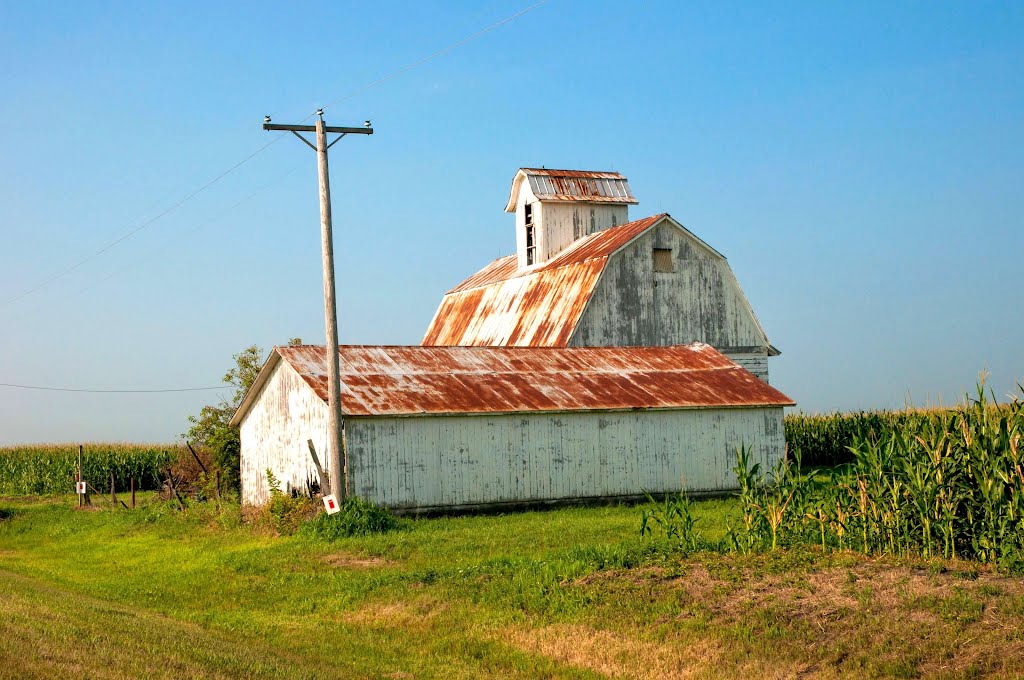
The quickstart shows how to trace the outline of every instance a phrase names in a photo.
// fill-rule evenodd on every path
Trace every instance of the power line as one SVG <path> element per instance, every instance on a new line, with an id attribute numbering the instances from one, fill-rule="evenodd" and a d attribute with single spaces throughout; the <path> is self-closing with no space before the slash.
<path id="1" fill-rule="evenodd" d="M 303 164 L 296 164 L 289 170 L 272 181 L 261 186 L 236 202 L 217 215 L 188 229 L 182 231 L 174 235 L 178 237 L 197 232 L 207 226 L 224 219 L 235 209 L 275 185 L 281 180 L 289 176 L 299 169 Z M 98 287 L 118 275 L 136 269 L 140 266 L 142 258 L 136 257 L 129 266 L 116 269 L 98 281 L 79 290 L 77 295 L 82 295 Z M 165 247 L 174 239 L 170 238 L 163 241 L 148 251 L 142 253 L 143 257 L 164 251 Z"/>
<path id="2" fill-rule="evenodd" d="M 287 133 L 273 138 L 268 142 L 162 212 L 119 237 L 93 253 L 58 273 L 47 278 L 16 296 L 0 303 L 0 309 L 10 306 L 69 274 L 130 238 L 178 208 L 251 160 L 275 143 Z M 450 52 L 529 12 L 546 3 L 549 0 L 541 0 L 521 10 L 419 60 L 398 69 L 348 94 L 330 101 L 323 109 L 352 98 Z M 302 122 L 314 116 L 312 112 Z"/>
<path id="3" fill-rule="evenodd" d="M 252 153 L 154 217 L 146 221 L 85 258 L 18 295 L 0 304 L 0 309 L 15 303 L 72 272 L 123 242 L 175 210 L 185 203 L 212 186 L 279 140 L 284 134 L 275 137 Z"/>
<path id="4" fill-rule="evenodd" d="M 417 61 L 407 65 L 351 93 L 330 101 L 319 110 L 325 110 L 338 103 L 355 97 L 372 88 L 384 83 L 436 58 L 444 55 L 529 12 L 546 3 L 549 0 L 541 0 L 506 18 L 494 23 L 459 41 L 437 51 Z"/>
<path id="5" fill-rule="evenodd" d="M 79 388 L 53 387 L 0 383 L 0 387 L 29 390 L 60 392 L 112 394 L 142 394 L 196 392 L 228 389 L 229 386 L 154 389 L 101 389 Z"/>

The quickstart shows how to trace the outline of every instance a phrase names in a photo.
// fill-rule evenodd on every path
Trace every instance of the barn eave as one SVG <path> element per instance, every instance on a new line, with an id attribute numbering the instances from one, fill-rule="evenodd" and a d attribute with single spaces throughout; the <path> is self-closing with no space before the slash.
<path id="1" fill-rule="evenodd" d="M 238 428 L 240 426 L 245 416 L 251 408 L 263 385 L 273 372 L 278 363 L 281 361 L 281 356 L 274 347 L 271 351 L 269 356 L 252 384 L 246 392 L 229 422 L 229 426 Z"/>

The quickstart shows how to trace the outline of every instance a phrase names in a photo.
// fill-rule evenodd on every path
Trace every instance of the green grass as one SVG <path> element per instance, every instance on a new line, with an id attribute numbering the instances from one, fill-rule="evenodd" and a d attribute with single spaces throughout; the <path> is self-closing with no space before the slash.
<path id="1" fill-rule="evenodd" d="M 982 565 L 932 560 L 920 563 L 798 548 L 752 555 L 679 554 L 663 542 L 639 537 L 641 507 L 620 506 L 566 509 L 493 516 L 409 520 L 387 533 L 325 541 L 301 535 L 273 538 L 240 523 L 237 511 L 193 504 L 184 515 L 148 496 L 136 511 L 101 509 L 79 512 L 72 496 L 46 500 L 0 498 L 0 677 L 46 677 L 69 674 L 91 677 L 302 677 L 531 678 L 791 676 L 804 673 L 834 677 L 965 677 L 988 675 L 1012 677 L 1024 650 L 1018 619 L 1024 612 L 1024 582 Z M 740 517 L 735 500 L 694 501 L 692 509 L 706 540 L 722 540 L 725 524 Z"/>

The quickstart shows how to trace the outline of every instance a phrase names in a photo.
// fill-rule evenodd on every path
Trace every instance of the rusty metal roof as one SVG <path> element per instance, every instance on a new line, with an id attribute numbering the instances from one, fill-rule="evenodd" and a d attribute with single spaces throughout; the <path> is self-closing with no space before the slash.
<path id="1" fill-rule="evenodd" d="M 541 201 L 579 201 L 591 203 L 608 203 L 637 204 L 638 200 L 632 195 L 627 178 L 618 172 L 563 170 L 540 168 L 521 168 L 514 178 L 506 211 L 514 213 L 520 188 L 523 181 L 527 181 L 534 196 Z"/>
<path id="2" fill-rule="evenodd" d="M 620 173 L 613 171 L 590 171 L 559 169 L 539 168 L 521 168 L 522 172 L 532 175 L 555 177 L 582 178 L 587 179 L 606 179 L 625 180 L 626 178 Z"/>
<path id="3" fill-rule="evenodd" d="M 452 293 L 488 285 L 514 277 L 519 273 L 517 256 L 513 254 L 495 260 L 465 280 L 450 291 Z"/>
<path id="4" fill-rule="evenodd" d="M 454 288 L 443 299 L 422 341 L 422 345 L 531 346 L 566 346 L 603 271 L 609 256 L 669 215 L 660 214 L 600 231 L 579 240 L 550 261 L 539 266 L 519 271 L 515 255 L 498 259 Z"/>
<path id="5" fill-rule="evenodd" d="M 395 416 L 429 414 L 465 414 L 608 410 L 791 406 L 795 402 L 704 343 L 681 346 L 554 348 L 384 346 L 340 346 L 342 412 L 349 416 Z M 324 401 L 328 399 L 326 348 L 322 346 L 276 347 L 231 422 L 239 423 L 277 362 L 285 360 Z"/>

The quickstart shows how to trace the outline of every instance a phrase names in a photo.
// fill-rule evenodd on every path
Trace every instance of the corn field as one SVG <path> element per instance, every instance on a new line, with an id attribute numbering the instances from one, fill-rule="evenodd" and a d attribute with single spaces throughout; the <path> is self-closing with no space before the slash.
<path id="1" fill-rule="evenodd" d="M 893 432 L 910 430 L 915 431 L 935 421 L 952 414 L 956 409 L 908 409 L 897 411 L 883 411 L 818 414 L 790 414 L 785 416 L 785 434 L 788 450 L 793 455 L 799 455 L 805 466 L 833 466 L 853 462 L 853 455 L 850 449 L 858 438 L 872 437 L 886 438 Z"/>
<path id="2" fill-rule="evenodd" d="M 74 493 L 74 477 L 78 468 L 78 446 L 66 444 L 39 444 L 0 448 L 0 495 L 38 495 Z M 109 491 L 111 472 L 114 476 L 115 487 L 119 492 L 129 489 L 130 478 L 134 476 L 137 489 L 157 489 L 168 466 L 178 459 L 181 449 L 177 446 L 143 445 L 124 443 L 93 443 L 84 445 L 83 458 L 83 479 L 101 492 Z"/>
<path id="3" fill-rule="evenodd" d="M 878 432 L 868 431 L 852 435 L 851 463 L 831 471 L 802 471 L 799 453 L 781 462 L 775 470 L 764 472 L 756 465 L 749 467 L 745 448 L 739 451 L 735 471 L 739 480 L 742 522 L 729 530 L 734 549 L 774 548 L 783 543 L 818 543 L 823 550 L 846 549 L 873 554 L 925 557 L 965 557 L 1018 569 L 1024 566 L 1024 394 L 1022 387 L 1011 403 L 999 406 L 980 384 L 974 397 L 956 409 L 929 412 Z"/>
<path id="4" fill-rule="evenodd" d="M 799 448 L 769 471 L 750 463 L 748 448 L 739 448 L 734 472 L 738 480 L 739 519 L 728 524 L 724 541 L 704 541 L 691 501 L 684 493 L 671 496 L 641 512 L 641 535 L 664 537 L 686 553 L 702 550 L 752 552 L 796 545 L 818 545 L 823 552 L 850 550 L 866 554 L 921 558 L 966 558 L 994 564 L 1005 570 L 1024 573 L 1024 388 L 1020 387 L 1012 402 L 1000 405 L 980 384 L 975 395 L 957 408 L 919 413 L 893 420 L 879 413 L 884 429 L 867 428 L 850 434 L 850 463 L 829 469 L 804 469 Z"/>

